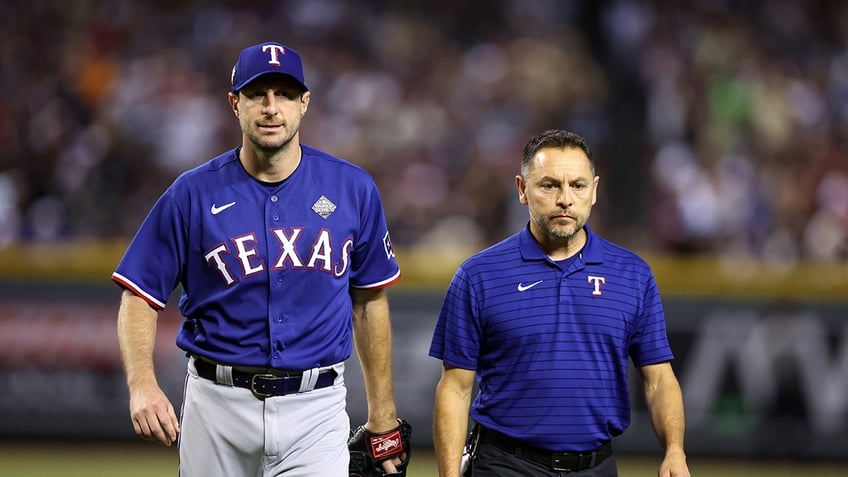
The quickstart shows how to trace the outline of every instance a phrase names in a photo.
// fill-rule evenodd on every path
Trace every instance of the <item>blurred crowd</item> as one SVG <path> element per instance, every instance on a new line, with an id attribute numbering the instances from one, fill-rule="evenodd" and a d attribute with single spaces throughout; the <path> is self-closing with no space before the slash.
<path id="1" fill-rule="evenodd" d="M 509 0 L 354 1 L 350 0 L 275 1 L 127 0 L 7 0 L 0 4 L 0 84 L 6 93 L 0 100 L 0 247 L 22 242 L 129 239 L 157 197 L 179 173 L 238 145 L 241 133 L 226 101 L 232 64 L 243 47 L 266 40 L 280 41 L 301 53 L 312 98 L 300 140 L 365 167 L 378 182 L 396 246 L 477 249 L 503 238 L 527 222 L 526 210 L 517 203 L 514 180 L 524 142 L 545 128 L 567 128 L 585 136 L 593 147 L 602 183 L 592 226 L 622 245 L 661 252 L 706 253 L 789 262 L 797 260 L 845 261 L 848 249 L 848 1 L 615 0 L 609 1 Z"/>

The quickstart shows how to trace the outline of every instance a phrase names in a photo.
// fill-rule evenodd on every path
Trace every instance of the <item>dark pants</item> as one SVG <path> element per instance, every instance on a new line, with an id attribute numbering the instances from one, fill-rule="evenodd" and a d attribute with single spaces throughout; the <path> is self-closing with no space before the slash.
<path id="1" fill-rule="evenodd" d="M 527 477 L 531 476 L 544 477 L 618 477 L 617 468 L 614 455 L 610 456 L 598 465 L 590 469 L 576 472 L 561 472 L 552 470 L 534 462 L 519 457 L 490 443 L 480 443 L 477 451 L 477 455 L 472 464 L 471 477 Z"/>

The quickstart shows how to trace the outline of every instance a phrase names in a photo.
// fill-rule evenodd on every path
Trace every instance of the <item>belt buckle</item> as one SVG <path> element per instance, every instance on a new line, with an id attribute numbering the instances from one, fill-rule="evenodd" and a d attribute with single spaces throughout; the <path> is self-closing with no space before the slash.
<path id="1" fill-rule="evenodd" d="M 250 389 L 254 396 L 261 400 L 263 400 L 269 397 L 273 396 L 273 394 L 267 393 L 262 392 L 256 389 L 256 378 L 272 379 L 279 378 L 273 374 L 267 373 L 269 374 L 255 374 L 251 377 L 250 382 Z"/>
<path id="2" fill-rule="evenodd" d="M 559 472 L 572 472 L 576 470 L 569 467 L 560 467 L 561 464 L 566 456 L 560 453 L 553 453 L 551 461 L 551 470 Z"/>

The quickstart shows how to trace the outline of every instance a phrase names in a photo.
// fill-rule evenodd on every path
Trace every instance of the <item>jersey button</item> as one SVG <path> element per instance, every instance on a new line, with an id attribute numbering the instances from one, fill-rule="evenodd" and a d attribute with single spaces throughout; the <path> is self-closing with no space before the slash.
<path id="1" fill-rule="evenodd" d="M 280 316 L 279 314 L 275 316 L 275 320 L 277 323 L 281 323 L 283 322 L 283 318 L 281 314 Z"/>
<path id="2" fill-rule="evenodd" d="M 277 195 L 272 195 L 270 198 L 271 201 L 277 203 L 279 199 Z"/>
<path id="3" fill-rule="evenodd" d="M 273 214 L 273 216 L 272 217 L 274 221 L 279 221 L 280 217 L 278 214 Z"/>

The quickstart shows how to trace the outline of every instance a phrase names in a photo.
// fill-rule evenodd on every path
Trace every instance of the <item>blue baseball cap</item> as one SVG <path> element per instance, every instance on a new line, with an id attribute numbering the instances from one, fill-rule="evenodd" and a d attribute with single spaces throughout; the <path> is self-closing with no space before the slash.
<path id="1" fill-rule="evenodd" d="M 231 77 L 232 91 L 237 92 L 260 76 L 267 74 L 285 74 L 296 80 L 304 90 L 308 91 L 303 75 L 303 69 L 301 59 L 297 52 L 279 43 L 273 42 L 267 42 L 248 47 L 242 50 L 236 63 L 233 68 Z"/>

